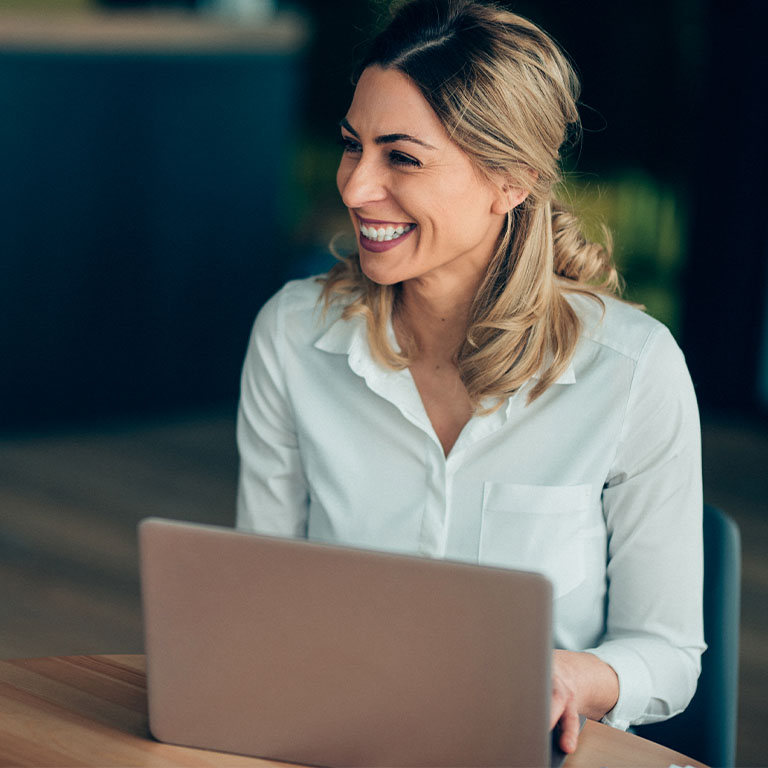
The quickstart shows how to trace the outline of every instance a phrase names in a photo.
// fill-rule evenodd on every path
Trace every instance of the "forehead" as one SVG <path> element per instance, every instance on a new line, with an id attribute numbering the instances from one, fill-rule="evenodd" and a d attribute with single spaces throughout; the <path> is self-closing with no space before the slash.
<path id="1" fill-rule="evenodd" d="M 441 122 L 416 85 L 404 74 L 398 70 L 371 66 L 363 72 L 358 82 L 353 99 L 347 114 L 347 121 L 361 135 L 376 135 L 405 133 L 427 141 L 445 143 L 449 138 Z"/>

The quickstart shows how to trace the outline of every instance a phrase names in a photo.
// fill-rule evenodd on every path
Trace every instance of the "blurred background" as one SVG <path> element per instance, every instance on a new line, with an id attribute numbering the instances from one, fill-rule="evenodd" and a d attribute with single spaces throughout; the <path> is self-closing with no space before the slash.
<path id="1" fill-rule="evenodd" d="M 147 514 L 232 525 L 237 467 L 234 430 L 239 371 L 252 321 L 261 303 L 287 279 L 324 270 L 331 262 L 327 242 L 348 223 L 335 191 L 338 122 L 351 99 L 350 69 L 363 44 L 387 21 L 389 2 L 374 0 L 167 0 L 0 0 L 0 584 L 0 657 L 142 651 L 134 525 Z M 575 60 L 582 79 L 583 143 L 568 159 L 567 193 L 591 230 L 604 220 L 613 231 L 628 295 L 669 326 L 685 352 L 702 409 L 706 501 L 724 508 L 740 524 L 744 545 L 739 765 L 763 765 L 767 752 L 765 687 L 768 682 L 768 428 L 768 235 L 766 231 L 766 56 L 762 36 L 768 8 L 761 0 L 648 0 L 644 4 L 531 0 L 505 4 L 543 25 Z"/>

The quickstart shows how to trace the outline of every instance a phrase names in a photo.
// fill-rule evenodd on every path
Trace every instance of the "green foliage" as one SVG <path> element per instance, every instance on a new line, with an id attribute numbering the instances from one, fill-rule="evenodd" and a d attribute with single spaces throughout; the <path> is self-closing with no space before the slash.
<path id="1" fill-rule="evenodd" d="M 570 177 L 566 183 L 563 197 L 572 204 L 583 221 L 586 236 L 601 240 L 600 223 L 605 223 L 614 235 L 615 260 L 626 283 L 625 297 L 644 305 L 649 313 L 666 324 L 676 334 L 680 326 L 679 279 L 686 251 L 687 214 L 679 193 L 639 169 L 615 174 L 610 177 L 591 182 L 582 178 Z"/>

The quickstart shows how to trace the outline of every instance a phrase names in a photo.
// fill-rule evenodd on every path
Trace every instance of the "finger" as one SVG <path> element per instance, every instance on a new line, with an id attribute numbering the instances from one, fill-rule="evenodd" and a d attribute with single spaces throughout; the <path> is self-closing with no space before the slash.
<path id="1" fill-rule="evenodd" d="M 562 718 L 566 707 L 568 698 L 562 690 L 555 689 L 552 694 L 551 700 L 550 721 L 549 727 L 551 731 Z"/>
<path id="2" fill-rule="evenodd" d="M 564 709 L 559 722 L 561 731 L 560 740 L 560 746 L 563 752 L 570 753 L 576 750 L 578 739 L 580 722 L 577 710 L 573 702 L 569 702 Z"/>

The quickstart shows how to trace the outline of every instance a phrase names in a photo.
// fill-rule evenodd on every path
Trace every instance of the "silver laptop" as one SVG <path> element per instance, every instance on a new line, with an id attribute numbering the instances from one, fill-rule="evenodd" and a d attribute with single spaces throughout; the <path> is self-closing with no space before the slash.
<path id="1" fill-rule="evenodd" d="M 317 766 L 545 766 L 550 762 L 549 712 L 551 640 L 551 584 L 537 574 L 262 536 L 211 526 L 147 519 L 139 527 L 150 730 L 159 741 Z"/>

